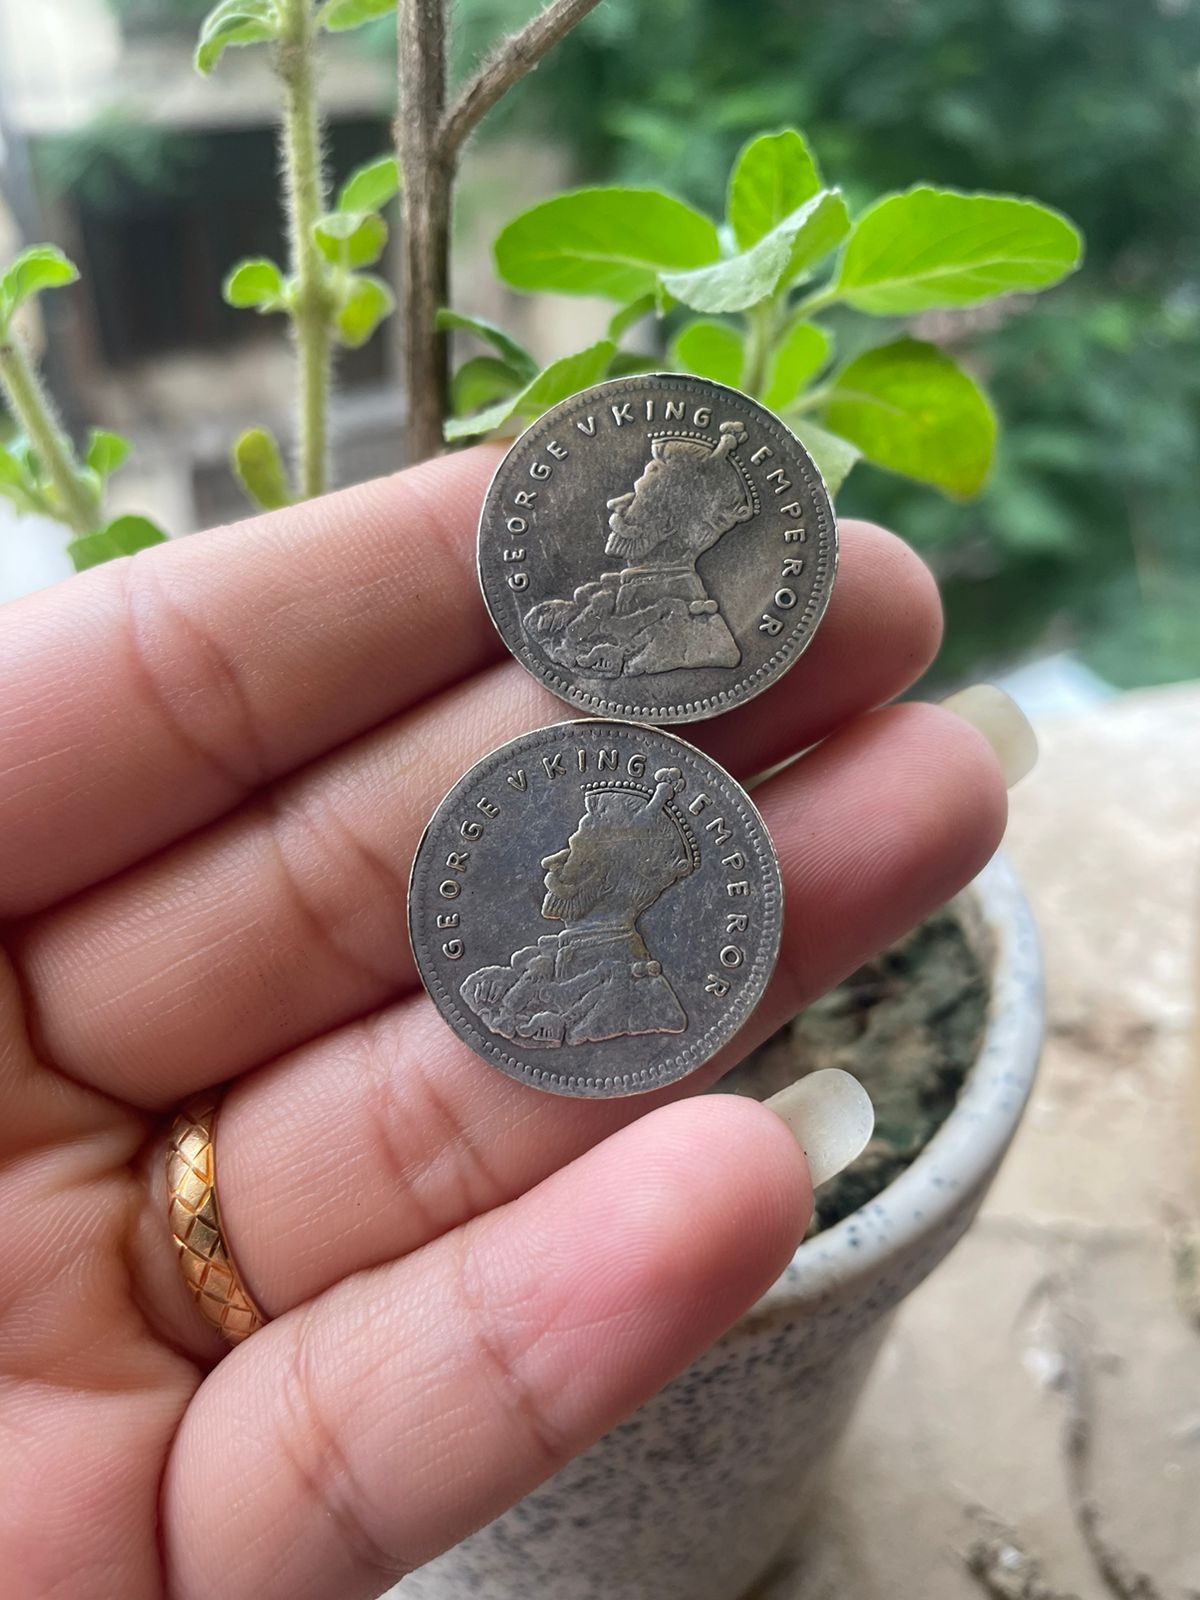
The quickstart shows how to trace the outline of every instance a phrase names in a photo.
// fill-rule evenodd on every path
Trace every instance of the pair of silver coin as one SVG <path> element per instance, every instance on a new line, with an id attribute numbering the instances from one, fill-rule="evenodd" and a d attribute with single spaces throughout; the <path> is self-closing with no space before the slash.
<path id="1" fill-rule="evenodd" d="M 741 785 L 708 756 L 660 725 L 701 720 L 745 703 L 775 682 L 807 646 L 825 610 L 837 565 L 837 528 L 829 497 L 812 456 L 776 417 L 736 389 L 682 375 L 650 374 L 602 382 L 551 408 L 512 445 L 489 487 L 479 524 L 478 569 L 487 608 L 507 647 L 523 666 L 586 717 L 540 728 L 490 752 L 457 782 L 437 808 L 418 846 L 410 884 L 409 929 L 420 976 L 446 1023 L 481 1056 L 514 1078 L 559 1094 L 601 1098 L 639 1093 L 673 1082 L 707 1063 L 737 1032 L 761 998 L 778 956 L 783 894 L 777 859 L 762 818 Z"/>

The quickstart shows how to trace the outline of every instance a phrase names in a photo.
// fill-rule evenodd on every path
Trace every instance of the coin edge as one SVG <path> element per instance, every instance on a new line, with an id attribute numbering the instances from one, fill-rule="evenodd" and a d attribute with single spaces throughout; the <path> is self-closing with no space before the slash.
<path id="1" fill-rule="evenodd" d="M 513 1081 L 568 1099 L 612 1099 L 636 1097 L 684 1080 L 707 1065 L 741 1030 L 761 1000 L 777 966 L 782 940 L 784 913 L 784 889 L 778 853 L 765 819 L 745 786 L 709 754 L 674 732 L 651 723 L 611 717 L 569 718 L 532 729 L 494 747 L 478 759 L 444 792 L 424 826 L 410 866 L 406 914 L 410 945 L 418 975 L 441 1020 L 478 1058 Z M 415 888 L 421 853 L 431 837 L 437 816 L 457 789 L 467 784 L 479 767 L 526 740 L 568 728 L 606 726 L 655 734 L 677 743 L 708 766 L 733 787 L 752 823 L 759 829 L 772 879 L 765 896 L 770 925 L 763 936 L 768 942 L 756 958 L 743 997 L 733 1023 L 701 1059 L 677 1072 L 657 1074 L 651 1082 L 627 1088 L 577 1088 L 560 1083 L 563 1074 L 545 1074 L 501 1053 L 495 1055 L 477 1045 L 455 1012 L 443 1007 L 437 991 L 429 979 L 418 947 L 414 922 Z"/>
<path id="2" fill-rule="evenodd" d="M 653 727 L 672 727 L 721 715 L 753 699 L 784 677 L 811 645 L 827 610 L 839 570 L 840 534 L 833 499 L 813 455 L 790 427 L 758 400 L 733 386 L 683 373 L 655 372 L 603 380 L 564 398 L 532 421 L 509 445 L 489 481 L 478 518 L 476 537 L 476 569 L 480 590 L 489 619 L 512 659 L 563 703 L 598 720 L 637 721 Z M 786 641 L 748 678 L 711 704 L 712 696 L 669 707 L 624 706 L 581 691 L 573 691 L 567 682 L 541 670 L 524 644 L 517 648 L 507 637 L 489 595 L 483 569 L 484 524 L 490 498 L 508 461 L 530 434 L 556 412 L 597 391 L 652 379 L 666 379 L 685 384 L 703 383 L 765 412 L 789 437 L 802 454 L 828 507 L 829 523 L 828 581 L 816 611 L 806 620 L 802 614 Z M 763 680 L 751 687 L 757 677 Z"/>

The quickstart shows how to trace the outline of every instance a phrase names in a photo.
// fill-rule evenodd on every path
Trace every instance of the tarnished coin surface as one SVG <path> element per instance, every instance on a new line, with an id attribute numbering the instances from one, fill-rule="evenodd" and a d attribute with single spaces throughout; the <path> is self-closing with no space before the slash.
<path id="1" fill-rule="evenodd" d="M 409 927 L 420 976 L 444 1019 L 477 1053 L 512 1077 L 554 1093 L 586 1097 L 630 1096 L 671 1082 L 702 1066 L 733 1036 L 758 1002 L 776 962 L 781 932 L 782 892 L 778 864 L 763 821 L 742 787 L 702 752 L 661 729 L 624 722 L 588 720 L 545 726 L 492 751 L 455 784 L 431 818 L 414 859 L 409 896 Z"/>
<path id="2" fill-rule="evenodd" d="M 606 380 L 551 408 L 514 443 L 495 475 L 482 508 L 478 545 L 480 581 L 490 614 L 513 656 L 559 696 L 585 712 L 662 723 L 690 721 L 721 713 L 767 688 L 808 645 L 826 607 L 837 566 L 837 530 L 831 502 L 811 456 L 784 424 L 748 396 L 706 380 L 668 373 Z"/>

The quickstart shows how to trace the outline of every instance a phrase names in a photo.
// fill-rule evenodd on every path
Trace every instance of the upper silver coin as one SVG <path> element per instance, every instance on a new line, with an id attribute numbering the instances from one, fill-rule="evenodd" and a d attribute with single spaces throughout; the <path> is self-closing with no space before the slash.
<path id="1" fill-rule="evenodd" d="M 810 642 L 827 604 L 837 565 L 837 522 L 821 476 L 809 453 L 787 427 L 757 402 L 729 387 L 684 375 L 650 374 L 610 380 L 582 391 L 549 410 L 514 443 L 492 480 L 481 515 L 478 545 L 479 575 L 487 608 L 512 655 L 560 697 L 586 712 L 663 724 L 695 720 L 718 714 L 761 692 L 785 671 Z"/>
<path id="2" fill-rule="evenodd" d="M 551 1092 L 582 1097 L 624 1096 L 656 1088 L 696 1071 L 730 1040 L 753 1011 L 774 968 L 781 936 L 782 892 L 779 868 L 764 822 L 741 786 L 707 756 L 667 731 L 632 722 L 573 721 L 536 730 L 492 751 L 466 773 L 437 807 L 417 850 L 410 883 L 408 923 L 419 973 L 444 1020 L 476 1052 L 510 1076 Z"/>

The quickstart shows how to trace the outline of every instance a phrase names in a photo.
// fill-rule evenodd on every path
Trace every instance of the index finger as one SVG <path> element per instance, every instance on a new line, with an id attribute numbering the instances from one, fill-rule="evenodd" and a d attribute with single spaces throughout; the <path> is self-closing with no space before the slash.
<path id="1" fill-rule="evenodd" d="M 0 698 L 0 918 L 28 914 L 117 871 L 228 809 L 257 787 L 468 674 L 501 652 L 474 577 L 474 532 L 481 501 L 498 456 L 494 448 L 481 447 L 289 509 L 174 542 L 101 567 L 8 606 L 0 617 L 4 682 Z"/>

